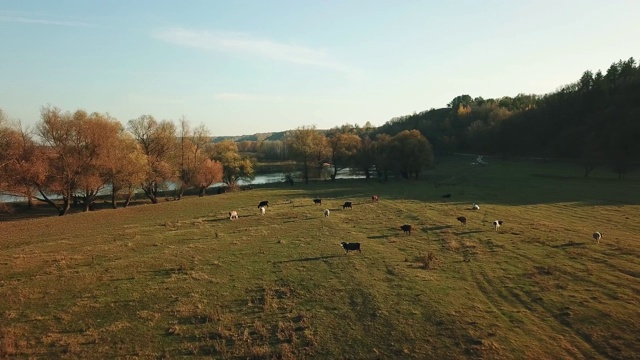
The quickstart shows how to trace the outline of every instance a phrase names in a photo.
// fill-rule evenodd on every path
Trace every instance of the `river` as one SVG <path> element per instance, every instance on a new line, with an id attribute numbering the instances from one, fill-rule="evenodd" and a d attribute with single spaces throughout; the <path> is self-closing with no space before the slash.
<path id="1" fill-rule="evenodd" d="M 253 180 L 249 181 L 244 181 L 242 180 L 237 183 L 240 185 L 256 185 L 272 183 L 285 182 L 285 173 L 268 173 L 266 174 L 260 174 L 255 176 Z M 364 178 L 364 175 L 352 172 L 351 169 L 347 168 L 338 171 L 336 179 L 351 179 Z M 332 168 L 331 171 L 324 170 L 314 172 L 310 175 L 313 180 L 329 180 L 332 173 Z M 0 195 L 0 202 L 21 202 L 26 201 L 26 198 L 21 196 L 5 195 Z M 168 181 L 166 189 L 169 190 L 176 190 L 176 183 Z M 110 194 L 110 186 L 102 190 L 101 194 L 105 195 Z M 226 185 L 223 183 L 216 183 L 209 186 L 213 188 Z M 301 176 L 296 176 L 294 181 L 298 182 L 302 181 Z"/>

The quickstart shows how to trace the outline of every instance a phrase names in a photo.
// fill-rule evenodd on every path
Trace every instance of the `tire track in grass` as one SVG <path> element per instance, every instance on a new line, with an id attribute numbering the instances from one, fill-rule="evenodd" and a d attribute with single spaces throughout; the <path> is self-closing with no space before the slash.
<path id="1" fill-rule="evenodd" d="M 619 296 L 615 295 L 619 290 L 621 288 L 625 288 L 630 285 L 626 282 L 624 284 L 616 283 L 613 284 L 617 285 L 615 288 L 605 284 L 605 283 L 592 280 L 588 278 L 575 276 L 575 274 L 584 273 L 584 270 L 576 268 L 570 264 L 565 263 L 561 265 L 571 267 L 571 272 L 558 265 L 553 263 L 544 262 L 539 258 L 535 258 L 520 251 L 518 251 L 509 246 L 505 246 L 504 249 L 516 256 L 527 260 L 532 264 L 536 264 L 546 266 L 551 266 L 554 270 L 556 272 L 567 278 L 569 282 L 574 283 L 577 281 L 589 284 L 590 286 L 606 290 L 603 294 L 611 300 L 618 300 Z"/>
<path id="2" fill-rule="evenodd" d="M 564 315 L 565 311 L 558 312 L 553 309 L 536 302 L 538 308 L 542 309 L 549 317 L 554 319 L 559 324 L 573 333 L 575 337 L 581 339 L 583 343 L 587 344 L 594 352 L 605 358 L 611 358 L 613 355 L 602 349 L 602 347 L 592 341 L 590 334 L 579 329 L 574 328 L 568 321 L 564 320 Z M 605 288 L 603 283 L 573 276 L 572 277 L 571 273 L 559 267 L 553 267 L 554 271 L 559 273 L 570 280 L 569 281 L 573 283 L 581 281 L 590 284 L 597 288 Z M 530 261 L 534 264 L 539 263 L 539 260 L 512 249 L 506 249 L 515 255 L 526 259 Z M 521 295 L 511 288 L 506 288 L 511 297 L 519 301 L 524 302 Z M 610 287 L 606 287 L 607 291 L 602 293 L 612 300 L 619 300 L 618 296 L 608 294 L 607 292 L 616 293 Z M 591 358 L 593 354 L 583 354 L 587 358 Z M 534 301 L 529 297 L 532 302 Z M 606 342 L 602 344 L 606 345 Z"/>
<path id="3" fill-rule="evenodd" d="M 485 283 L 495 289 L 501 288 L 505 289 L 499 293 L 503 299 L 511 299 L 525 308 L 529 315 L 527 323 L 530 323 L 535 320 L 537 329 L 548 328 L 552 331 L 545 331 L 545 333 L 556 334 L 561 334 L 561 329 L 567 329 L 571 330 L 572 336 L 574 338 L 582 340 L 579 344 L 574 342 L 574 348 L 583 358 L 588 359 L 593 357 L 593 351 L 607 358 L 607 354 L 602 353 L 587 339 L 580 333 L 567 324 L 562 322 L 558 314 L 542 306 L 538 306 L 548 315 L 546 318 L 555 320 L 556 326 L 553 326 L 536 315 L 537 308 L 530 297 L 528 302 L 511 286 L 502 286 L 494 282 L 487 272 L 481 270 L 480 275 Z M 568 355 L 574 357 L 576 354 L 569 353 Z"/>

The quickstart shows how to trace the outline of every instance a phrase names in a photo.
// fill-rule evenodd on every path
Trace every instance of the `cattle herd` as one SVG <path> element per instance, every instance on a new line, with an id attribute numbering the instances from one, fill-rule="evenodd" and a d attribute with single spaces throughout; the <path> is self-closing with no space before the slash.
<path id="1" fill-rule="evenodd" d="M 350 251 L 356 251 L 361 252 L 361 244 L 356 242 L 352 243 L 345 242 L 341 242 L 340 245 L 344 250 L 346 255 Z M 269 205 L 269 201 L 265 200 L 259 202 L 258 207 L 261 215 L 265 215 L 266 209 Z M 399 227 L 405 235 L 411 235 L 413 228 L 411 224 L 404 224 Z M 501 220 L 496 220 L 491 223 L 497 233 L 500 227 L 505 223 Z M 603 236 L 604 232 L 594 232 L 593 235 L 594 242 L 599 243 Z M 342 210 L 353 209 L 353 201 L 345 201 L 342 206 Z M 238 215 L 237 211 L 233 210 L 229 212 L 230 220 L 238 219 Z M 460 216 L 456 218 L 463 226 L 467 224 L 467 218 L 464 216 Z M 312 201 L 314 205 L 322 205 L 322 198 L 313 198 Z M 380 200 L 378 195 L 372 195 L 370 200 L 374 203 L 376 203 Z M 481 208 L 476 203 L 472 203 L 471 210 L 478 210 Z M 330 213 L 330 209 L 324 209 L 323 212 L 324 217 L 329 217 Z M 452 194 L 446 194 L 441 197 L 447 199 L 451 198 Z"/>

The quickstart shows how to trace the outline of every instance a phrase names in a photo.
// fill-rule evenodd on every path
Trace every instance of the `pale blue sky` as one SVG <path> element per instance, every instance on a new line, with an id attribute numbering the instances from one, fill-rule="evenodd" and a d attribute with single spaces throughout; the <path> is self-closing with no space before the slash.
<path id="1" fill-rule="evenodd" d="M 488 98 L 530 93 L 543 94 L 578 79 L 584 70 L 606 70 L 613 61 L 640 56 L 640 0 L 445 1 L 311 0 L 267 1 L 186 1 L 0 0 L 0 106 L 9 117 L 30 125 L 39 121 L 40 106 L 49 104 L 71 111 L 78 109 L 110 113 L 124 123 L 145 113 L 160 119 L 177 120 L 184 115 L 193 125 L 205 124 L 213 135 L 238 135 L 292 129 L 306 124 L 326 128 L 348 123 L 380 125 L 394 117 L 446 106 L 453 97 L 463 94 Z"/>

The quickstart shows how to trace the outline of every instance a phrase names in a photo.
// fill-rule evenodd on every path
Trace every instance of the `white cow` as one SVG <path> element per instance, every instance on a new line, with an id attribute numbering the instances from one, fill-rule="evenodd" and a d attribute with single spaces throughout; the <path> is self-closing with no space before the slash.
<path id="1" fill-rule="evenodd" d="M 328 209 L 326 209 L 322 212 L 324 213 L 324 217 L 328 217 L 330 213 L 330 210 Z"/>
<path id="2" fill-rule="evenodd" d="M 230 220 L 238 219 L 238 213 L 235 211 L 231 211 L 230 210 L 229 215 Z"/>
<path id="3" fill-rule="evenodd" d="M 599 240 L 603 237 L 604 233 L 598 232 L 594 232 L 593 234 L 593 238 L 596 243 L 599 243 Z"/>
<path id="4" fill-rule="evenodd" d="M 266 210 L 265 207 L 260 207 L 260 211 L 261 215 L 265 215 Z"/>

